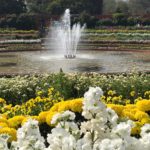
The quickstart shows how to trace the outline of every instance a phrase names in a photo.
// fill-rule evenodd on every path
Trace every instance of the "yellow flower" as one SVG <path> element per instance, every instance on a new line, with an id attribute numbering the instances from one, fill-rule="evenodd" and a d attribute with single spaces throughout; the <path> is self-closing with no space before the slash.
<path id="1" fill-rule="evenodd" d="M 143 118 L 141 121 L 141 122 L 143 125 L 148 123 L 149 125 L 150 123 L 150 118 Z"/>
<path id="2" fill-rule="evenodd" d="M 134 97 L 136 93 L 134 92 L 136 91 L 131 91 L 130 94 L 130 96 Z"/>
<path id="3" fill-rule="evenodd" d="M 134 102 L 136 103 L 144 99 L 141 97 L 139 97 L 135 99 Z"/>
<path id="4" fill-rule="evenodd" d="M 102 100 L 105 104 L 106 98 L 103 94 L 103 96 L 101 96 L 101 102 Z"/>
<path id="5" fill-rule="evenodd" d="M 51 126 L 51 124 L 52 126 L 51 121 L 54 115 L 58 113 L 59 112 L 49 112 L 47 115 L 46 119 L 46 123 Z"/>
<path id="6" fill-rule="evenodd" d="M 127 104 L 125 107 L 125 109 L 135 109 L 136 107 L 136 105 L 134 104 Z"/>
<path id="7" fill-rule="evenodd" d="M 135 114 L 135 119 L 140 121 L 144 118 L 149 118 L 149 115 L 146 113 L 141 111 L 137 111 Z"/>
<path id="8" fill-rule="evenodd" d="M 128 104 L 130 104 L 131 101 L 129 99 L 125 99 L 125 103 Z"/>
<path id="9" fill-rule="evenodd" d="M 67 111 L 65 110 L 70 110 L 70 104 L 69 106 L 70 102 L 71 101 L 65 101 L 65 102 L 61 104 L 63 105 L 59 105 L 58 112 Z"/>
<path id="10" fill-rule="evenodd" d="M 0 98 L 0 103 L 2 104 L 6 104 L 6 101 L 4 99 Z"/>
<path id="11" fill-rule="evenodd" d="M 6 118 L 2 117 L 0 117 L 0 122 L 2 122 L 8 124 L 8 122 Z"/>
<path id="12" fill-rule="evenodd" d="M 137 108 L 142 111 L 147 112 L 145 111 L 150 111 L 150 100 L 140 100 L 142 101 L 138 101 L 136 104 Z"/>
<path id="13" fill-rule="evenodd" d="M 22 122 L 25 118 L 25 116 L 15 116 L 12 118 L 8 119 L 9 126 L 13 128 L 19 128 L 17 127 L 21 126 Z"/>
<path id="14" fill-rule="evenodd" d="M 83 98 L 79 98 L 81 99 L 77 99 L 70 101 L 70 105 L 68 106 L 70 106 L 70 110 L 74 112 L 78 112 L 81 113 L 82 112 L 82 108 L 83 104 L 82 102 Z"/>
<path id="15" fill-rule="evenodd" d="M 0 128 L 3 127 L 8 127 L 8 124 L 4 122 L 0 122 Z"/>
<path id="16" fill-rule="evenodd" d="M 131 130 L 131 135 L 139 135 L 141 131 L 141 128 L 139 127 L 133 127 Z"/>
<path id="17" fill-rule="evenodd" d="M 46 118 L 49 112 L 50 111 L 43 111 L 45 112 L 41 112 L 39 115 L 39 121 L 42 123 L 46 122 Z"/>
<path id="18" fill-rule="evenodd" d="M 124 106 L 123 105 L 109 104 L 107 104 L 107 107 L 109 107 L 113 109 L 118 115 L 119 116 L 123 115 L 122 114 L 122 110 L 123 112 Z"/>
<path id="19" fill-rule="evenodd" d="M 122 113 L 121 117 L 126 118 L 133 120 L 137 120 L 135 118 L 135 113 L 139 110 L 135 109 L 124 109 L 122 112 Z"/>
<path id="20" fill-rule="evenodd" d="M 0 128 L 0 134 L 6 134 L 10 135 L 10 139 L 9 137 L 8 142 L 15 141 L 17 139 L 16 136 L 16 130 L 14 128 L 4 127 L 5 128 Z"/>
<path id="21" fill-rule="evenodd" d="M 145 96 L 149 98 L 150 98 L 150 91 L 146 91 L 144 94 L 144 96 Z"/>
<path id="22" fill-rule="evenodd" d="M 39 96 L 40 96 L 44 93 L 42 91 L 38 91 L 37 94 Z"/>
<path id="23" fill-rule="evenodd" d="M 116 94 L 116 92 L 112 90 L 110 90 L 106 93 L 111 96 L 112 96 Z"/>

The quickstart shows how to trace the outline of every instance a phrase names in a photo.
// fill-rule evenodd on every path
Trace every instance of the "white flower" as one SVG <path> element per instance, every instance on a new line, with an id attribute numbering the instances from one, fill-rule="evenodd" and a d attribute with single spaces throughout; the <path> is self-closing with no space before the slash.
<path id="1" fill-rule="evenodd" d="M 99 150 L 127 150 L 125 148 L 124 141 L 121 139 L 106 139 L 102 140 L 102 141 L 99 146 Z"/>
<path id="2" fill-rule="evenodd" d="M 9 140 L 9 135 L 5 134 L 0 134 L 0 150 L 8 150 L 7 143 L 8 138 Z"/>
<path id="3" fill-rule="evenodd" d="M 107 116 L 108 120 L 111 124 L 112 126 L 116 126 L 117 125 L 117 121 L 119 117 L 118 116 L 115 112 L 115 111 L 110 108 L 108 108 L 106 109 L 107 113 Z"/>
<path id="4" fill-rule="evenodd" d="M 141 133 L 140 134 L 142 137 L 146 135 L 147 134 L 149 134 L 150 136 L 150 124 L 146 124 L 142 127 L 141 128 Z"/>
<path id="5" fill-rule="evenodd" d="M 51 124 L 55 124 L 59 122 L 60 121 L 74 120 L 75 118 L 75 114 L 73 112 L 69 111 L 66 111 L 62 113 L 57 113 L 57 114 L 53 116 L 51 123 Z"/>
<path id="6" fill-rule="evenodd" d="M 126 138 L 124 137 L 129 137 L 131 132 L 131 127 L 132 129 L 133 124 L 131 124 L 131 121 L 126 121 L 128 122 L 122 122 L 120 123 L 112 129 L 112 134 L 113 132 L 115 136 L 121 137 Z"/>
<path id="7" fill-rule="evenodd" d="M 47 140 L 50 145 L 48 148 L 50 150 L 74 150 L 76 146 L 76 140 L 74 136 L 68 133 L 65 129 L 61 128 L 55 128 L 53 129 L 52 130 L 52 134 L 49 134 Z"/>

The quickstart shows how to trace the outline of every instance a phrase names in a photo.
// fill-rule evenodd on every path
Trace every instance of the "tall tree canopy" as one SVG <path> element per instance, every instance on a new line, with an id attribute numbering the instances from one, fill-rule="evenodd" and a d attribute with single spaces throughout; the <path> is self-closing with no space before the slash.
<path id="1" fill-rule="evenodd" d="M 26 7 L 24 1 L 25 0 L 0 0 L 0 13 L 1 15 L 6 14 L 14 14 L 12 13 L 17 14 L 18 14 L 26 11 Z"/>
<path id="2" fill-rule="evenodd" d="M 103 0 L 27 0 L 27 5 L 30 11 L 32 11 L 36 12 L 40 10 L 41 11 L 46 11 L 54 15 L 58 15 L 63 13 L 66 8 L 70 8 L 71 12 L 71 13 L 75 14 L 79 14 L 85 11 L 90 14 L 101 14 L 102 12 L 102 8 Z"/>

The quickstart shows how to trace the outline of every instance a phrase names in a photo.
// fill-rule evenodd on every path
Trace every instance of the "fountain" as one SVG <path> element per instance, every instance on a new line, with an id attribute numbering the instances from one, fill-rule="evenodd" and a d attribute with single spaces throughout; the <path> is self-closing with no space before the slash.
<path id="1" fill-rule="evenodd" d="M 51 39 L 46 42 L 46 43 L 50 43 L 48 45 L 48 49 L 51 48 L 56 52 L 59 54 L 63 54 L 65 58 L 70 59 L 72 59 L 76 57 L 76 53 L 78 44 L 80 40 L 81 35 L 84 29 L 84 25 L 82 28 L 81 25 L 79 23 L 75 24 L 71 27 L 71 19 L 70 10 L 68 9 L 66 9 L 64 14 L 60 20 L 61 21 L 53 22 L 53 24 L 50 28 L 50 35 L 48 35 L 48 39 Z"/>

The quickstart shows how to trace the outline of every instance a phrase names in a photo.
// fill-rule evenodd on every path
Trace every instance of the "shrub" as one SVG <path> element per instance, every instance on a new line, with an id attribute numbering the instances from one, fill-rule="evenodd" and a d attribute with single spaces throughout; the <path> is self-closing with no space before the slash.
<path id="1" fill-rule="evenodd" d="M 16 25 L 17 23 L 16 28 L 19 29 L 24 29 L 29 30 L 37 28 L 36 27 L 36 21 L 34 20 L 36 20 L 34 15 L 30 14 L 22 14 L 17 18 Z"/>

